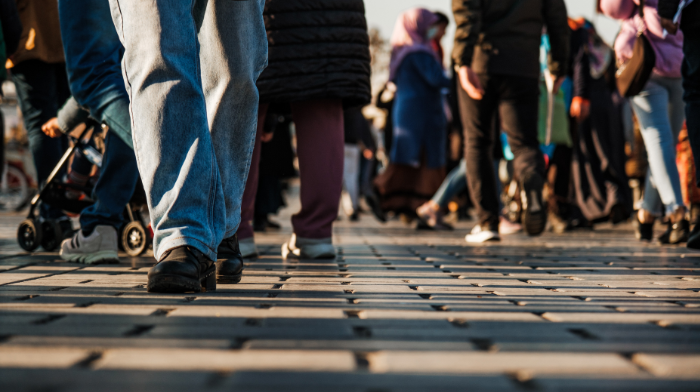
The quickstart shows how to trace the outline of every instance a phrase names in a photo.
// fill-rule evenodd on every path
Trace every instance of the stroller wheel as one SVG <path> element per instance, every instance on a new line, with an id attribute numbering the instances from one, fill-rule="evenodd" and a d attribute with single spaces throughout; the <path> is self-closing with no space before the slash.
<path id="1" fill-rule="evenodd" d="M 131 221 L 123 229 L 121 235 L 121 245 L 124 251 L 130 256 L 135 257 L 141 255 L 146 249 L 148 245 L 149 239 L 145 229 L 141 223 L 137 221 Z"/>
<path id="2" fill-rule="evenodd" d="M 29 252 L 32 252 L 38 248 L 42 241 L 42 227 L 35 219 L 26 219 L 20 223 L 17 232 L 17 241 L 21 248 Z"/>
<path id="3" fill-rule="evenodd" d="M 51 252 L 57 249 L 60 245 L 63 240 L 63 230 L 60 224 L 55 220 L 49 219 L 41 222 L 42 234 L 41 246 L 48 252 Z"/>

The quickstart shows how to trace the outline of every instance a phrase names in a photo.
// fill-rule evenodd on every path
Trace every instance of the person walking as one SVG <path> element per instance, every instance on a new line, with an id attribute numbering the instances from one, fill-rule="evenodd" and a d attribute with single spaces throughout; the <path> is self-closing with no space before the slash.
<path id="1" fill-rule="evenodd" d="M 109 3 L 101 0 L 60 0 L 59 12 L 68 76 L 73 98 L 61 110 L 54 124 L 62 133 L 66 133 L 85 120 L 88 114 L 109 128 L 105 138 L 105 151 L 98 179 L 91 195 L 95 202 L 80 213 L 80 230 L 61 244 L 60 257 L 65 260 L 90 264 L 118 260 L 118 233 L 124 222 L 123 213 L 137 186 L 139 175 L 132 142 L 131 121 L 129 114 L 129 98 L 125 88 L 120 65 L 123 49 L 115 28 L 112 24 Z"/>
<path id="2" fill-rule="evenodd" d="M 542 200 L 545 164 L 537 138 L 539 79 L 539 50 L 542 31 L 545 26 L 551 41 L 551 55 L 549 59 L 549 73 L 555 94 L 566 75 L 569 46 L 569 32 L 566 7 L 563 0 L 505 0 L 497 2 L 477 2 L 465 0 L 453 0 L 453 10 L 457 26 L 453 55 L 462 88 L 458 91 L 465 136 L 465 151 L 468 185 L 478 216 L 478 224 L 466 238 L 467 242 L 481 242 L 498 239 L 499 206 L 492 160 L 492 149 L 496 134 L 491 126 L 495 110 L 500 113 L 502 126 L 514 155 L 514 170 L 521 183 L 523 208 L 522 220 L 525 231 L 530 235 L 539 235 L 546 226 L 546 210 Z"/>
<path id="3" fill-rule="evenodd" d="M 674 20 L 677 13 L 681 0 L 658 0 L 658 12 L 661 24 L 667 32 L 673 35 L 677 34 L 680 21 L 680 29 L 684 33 L 683 46 L 684 56 L 681 70 L 683 79 L 684 96 L 688 134 L 695 162 L 700 162 L 700 1 L 695 1 L 682 10 L 681 20 Z M 695 226 L 689 236 L 687 247 L 700 250 L 700 226 L 695 221 Z M 696 171 L 696 181 L 700 187 L 700 171 Z"/>
<path id="4" fill-rule="evenodd" d="M 687 241 L 689 230 L 689 223 L 685 217 L 686 209 L 682 196 L 679 173 L 676 164 L 676 145 L 684 120 L 683 89 L 681 75 L 683 34 L 679 32 L 675 35 L 665 34 L 657 8 L 658 0 L 601 0 L 600 7 L 604 14 L 622 21 L 622 28 L 615 42 L 615 50 L 618 63 L 623 64 L 628 62 L 632 56 L 635 39 L 640 31 L 647 38 L 656 54 L 656 62 L 653 74 L 640 93 L 631 98 L 631 105 L 639 123 L 649 161 L 649 169 L 646 179 L 643 203 L 636 215 L 638 222 L 636 236 L 642 240 L 651 240 L 653 235 L 653 224 L 657 217 L 664 215 L 670 219 L 667 231 L 659 238 L 660 242 L 674 244 Z M 643 13 L 638 11 L 641 3 Z"/>
<path id="5" fill-rule="evenodd" d="M 432 38 L 439 32 L 440 19 L 433 13 L 423 8 L 414 8 L 404 12 L 398 17 L 391 40 L 392 47 L 389 80 L 396 85 L 393 112 L 393 138 L 388 168 L 374 180 L 376 194 L 366 198 L 380 222 L 386 220 L 385 211 L 414 215 L 417 208 L 430 199 L 437 190 L 445 177 L 446 151 L 446 119 L 444 111 L 442 90 L 450 87 L 450 80 L 446 77 L 440 60 L 431 45 Z"/>
<path id="6" fill-rule="evenodd" d="M 572 162 L 574 197 L 581 212 L 587 221 L 593 222 L 608 218 L 615 224 L 628 219 L 631 213 L 631 198 L 625 168 L 624 136 L 621 103 L 622 99 L 618 93 L 615 81 L 615 67 L 613 51 L 600 38 L 591 23 L 582 19 L 569 19 L 569 24 L 572 31 L 569 76 L 573 82 L 572 101 L 570 107 L 570 128 L 573 139 L 573 148 L 569 158 Z"/>
<path id="7" fill-rule="evenodd" d="M 70 96 L 70 92 L 67 80 L 63 48 L 61 37 L 57 2 L 52 0 L 18 0 L 16 3 L 22 27 L 21 37 L 16 51 L 9 56 L 8 67 L 11 71 L 11 78 L 15 86 L 34 163 L 36 167 L 37 183 L 43 184 L 60 159 L 68 145 L 67 137 L 51 138 L 43 133 L 41 128 L 44 123 L 56 116 L 59 109 Z M 71 223 L 60 208 L 46 203 L 40 203 L 39 214 L 42 220 L 52 219 L 57 221 L 65 233 L 71 231 Z"/>
<path id="8" fill-rule="evenodd" d="M 271 105 L 289 105 L 295 123 L 299 164 L 301 210 L 292 217 L 293 235 L 282 247 L 282 258 L 303 258 L 308 259 L 335 258 L 336 254 L 332 242 L 332 225 L 337 217 L 342 186 L 344 159 L 344 128 L 343 108 L 364 105 L 370 102 L 370 55 L 364 4 L 362 0 L 341 0 L 330 2 L 316 2 L 309 0 L 266 0 L 265 15 L 270 59 L 268 68 L 263 72 L 257 84 L 260 92 L 258 135 L 243 203 L 244 219 L 239 230 L 240 237 L 252 249 L 253 235 L 248 218 L 253 216 L 261 136 L 265 114 Z"/>
<path id="9" fill-rule="evenodd" d="M 349 108 L 344 111 L 344 161 L 343 186 L 345 193 L 341 198 L 341 204 L 342 208 L 351 221 L 359 221 L 359 216 L 360 183 L 361 159 L 363 154 L 368 148 L 372 149 L 374 145 L 369 123 L 363 114 L 361 106 L 360 107 Z"/>
<path id="10" fill-rule="evenodd" d="M 258 100 L 258 91 L 255 82 L 267 63 L 267 46 L 263 17 L 264 1 L 196 0 L 192 2 L 157 0 L 147 3 L 136 0 L 110 0 L 112 19 L 124 48 L 123 61 L 123 77 L 130 100 L 131 126 L 138 167 L 146 193 L 154 235 L 154 253 L 158 263 L 149 271 L 147 289 L 151 292 L 194 292 L 216 290 L 216 283 L 235 283 L 241 280 L 242 265 L 235 235 L 240 221 L 241 199 L 249 167 L 255 136 Z"/>

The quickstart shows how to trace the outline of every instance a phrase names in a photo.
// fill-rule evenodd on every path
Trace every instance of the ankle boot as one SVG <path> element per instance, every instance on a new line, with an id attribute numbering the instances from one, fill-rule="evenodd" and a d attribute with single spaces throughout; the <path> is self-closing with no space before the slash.
<path id="1" fill-rule="evenodd" d="M 211 291 L 216 291 L 216 268 L 214 262 L 196 248 L 188 246 L 180 246 L 167 251 L 158 263 L 148 272 L 148 291 L 162 293 L 177 293 Z"/>
<path id="2" fill-rule="evenodd" d="M 653 237 L 653 229 L 654 223 L 641 223 L 638 212 L 636 210 L 634 214 L 633 225 L 635 232 L 635 236 L 638 240 L 643 241 L 651 241 Z M 661 236 L 659 239 L 661 240 Z"/>
<path id="3" fill-rule="evenodd" d="M 231 237 L 224 239 L 218 247 L 217 253 L 216 270 L 217 283 L 224 284 L 234 284 L 241 281 L 243 269 L 243 259 L 236 234 Z"/>

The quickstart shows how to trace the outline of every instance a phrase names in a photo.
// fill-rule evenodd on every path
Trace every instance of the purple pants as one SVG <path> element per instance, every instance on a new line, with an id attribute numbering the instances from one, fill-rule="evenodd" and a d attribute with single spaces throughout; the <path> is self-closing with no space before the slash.
<path id="1" fill-rule="evenodd" d="M 338 99 L 325 99 L 291 103 L 292 116 L 296 127 L 297 151 L 299 161 L 301 210 L 291 218 L 294 232 L 298 237 L 317 239 L 332 237 L 332 225 L 337 216 L 342 186 L 344 159 L 344 124 L 342 102 Z M 254 234 L 252 225 L 258 181 L 261 143 L 261 136 L 268 107 L 267 103 L 260 103 L 257 132 L 251 166 L 242 201 L 241 223 L 237 233 L 240 239 L 252 238 Z"/>

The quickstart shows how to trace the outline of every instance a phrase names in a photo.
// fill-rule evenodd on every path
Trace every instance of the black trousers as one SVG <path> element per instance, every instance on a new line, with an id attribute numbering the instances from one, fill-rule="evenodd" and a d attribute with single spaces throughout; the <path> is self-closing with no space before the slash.
<path id="1" fill-rule="evenodd" d="M 501 120 L 500 128 L 506 133 L 510 147 L 514 155 L 514 173 L 520 180 L 534 171 L 544 178 L 545 166 L 543 155 L 539 148 L 538 133 L 539 81 L 535 78 L 514 76 L 481 74 L 479 77 L 485 92 L 482 100 L 472 100 L 463 89 L 459 88 L 459 101 L 465 139 L 465 156 L 467 164 L 467 179 L 471 197 L 476 208 L 479 224 L 497 231 L 499 219 L 499 197 L 496 185 L 497 180 L 492 162 L 494 142 L 499 135 L 498 128 L 492 126 L 494 116 L 498 115 Z"/>

